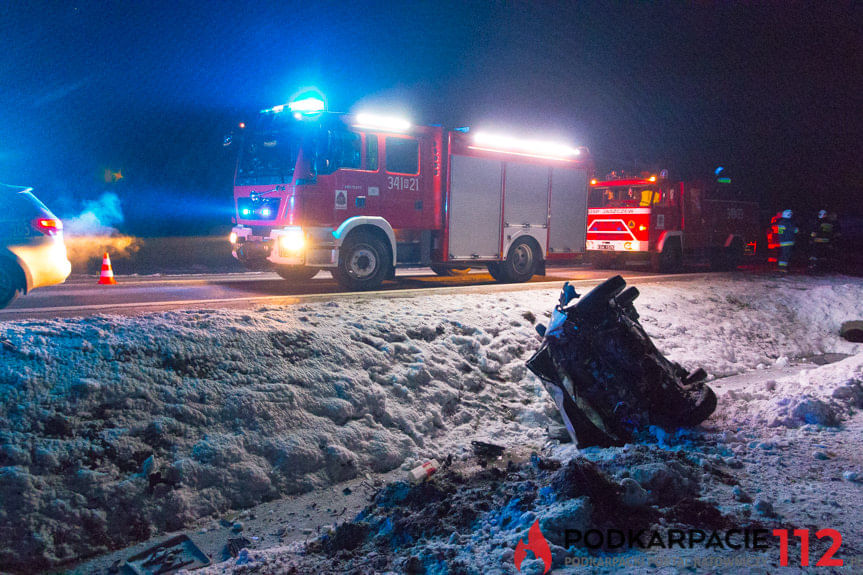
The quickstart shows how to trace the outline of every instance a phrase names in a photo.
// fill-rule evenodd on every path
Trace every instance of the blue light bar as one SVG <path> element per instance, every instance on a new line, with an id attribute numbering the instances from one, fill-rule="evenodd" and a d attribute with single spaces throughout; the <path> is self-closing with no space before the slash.
<path id="1" fill-rule="evenodd" d="M 325 109 L 325 102 L 319 98 L 310 96 L 289 103 L 288 106 L 291 112 L 306 114 L 313 114 L 323 112 Z"/>

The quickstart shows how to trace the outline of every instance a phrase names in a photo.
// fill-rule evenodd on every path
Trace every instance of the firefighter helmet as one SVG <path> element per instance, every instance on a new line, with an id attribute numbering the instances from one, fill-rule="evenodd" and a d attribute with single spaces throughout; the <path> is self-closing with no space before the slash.
<path id="1" fill-rule="evenodd" d="M 782 212 L 782 217 L 785 219 L 790 219 L 793 217 L 793 213 L 791 209 L 787 209 Z"/>

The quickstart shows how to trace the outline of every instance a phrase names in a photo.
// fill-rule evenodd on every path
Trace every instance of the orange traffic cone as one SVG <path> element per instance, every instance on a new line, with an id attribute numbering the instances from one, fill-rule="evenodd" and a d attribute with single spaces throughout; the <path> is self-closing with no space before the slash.
<path id="1" fill-rule="evenodd" d="M 98 285 L 113 285 L 117 283 L 114 276 L 109 256 L 106 251 L 104 254 Z"/>

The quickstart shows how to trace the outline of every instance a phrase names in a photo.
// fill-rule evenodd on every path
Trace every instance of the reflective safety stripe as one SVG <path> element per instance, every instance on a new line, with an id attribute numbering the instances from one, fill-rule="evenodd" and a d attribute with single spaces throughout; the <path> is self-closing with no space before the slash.
<path id="1" fill-rule="evenodd" d="M 794 242 L 780 242 L 778 245 L 783 247 L 792 246 L 794 245 Z"/>

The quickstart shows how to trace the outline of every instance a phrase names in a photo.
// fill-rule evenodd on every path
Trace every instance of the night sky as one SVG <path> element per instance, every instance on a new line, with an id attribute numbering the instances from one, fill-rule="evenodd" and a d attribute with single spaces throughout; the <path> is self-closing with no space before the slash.
<path id="1" fill-rule="evenodd" d="M 233 156 L 221 146 L 222 137 L 240 120 L 251 120 L 255 111 L 284 102 L 301 87 L 315 86 L 326 94 L 332 110 L 349 111 L 359 107 L 401 111 L 416 123 L 470 126 L 550 137 L 591 148 L 600 170 L 669 168 L 673 176 L 704 176 L 719 164 L 768 212 L 789 206 L 802 211 L 824 208 L 863 213 L 863 2 L 685 3 L 578 3 L 214 2 L 12 2 L 0 3 L 0 174 L 1 182 L 38 186 L 37 194 L 60 212 L 72 212 L 81 201 L 111 189 L 120 195 L 132 233 L 170 233 L 191 213 L 198 216 L 186 232 L 200 232 L 230 221 Z M 122 173 L 120 182 L 105 183 L 104 169 Z"/>

